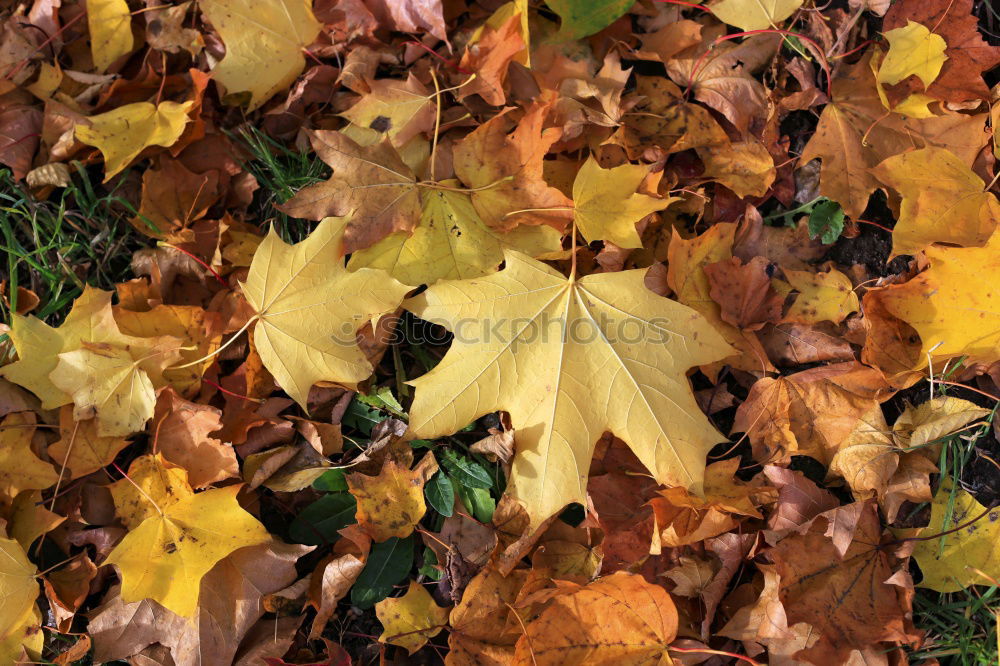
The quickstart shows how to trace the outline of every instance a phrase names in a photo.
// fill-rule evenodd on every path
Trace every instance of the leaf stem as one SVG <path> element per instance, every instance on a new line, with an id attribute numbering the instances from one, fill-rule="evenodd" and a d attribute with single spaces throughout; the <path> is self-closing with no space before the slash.
<path id="1" fill-rule="evenodd" d="M 260 319 L 260 315 L 256 314 L 251 317 L 243 327 L 233 334 L 231 338 L 214 351 L 194 361 L 178 366 L 172 366 L 167 369 L 182 369 L 197 365 L 215 356 L 220 353 L 230 345 L 245 331 L 254 323 Z"/>

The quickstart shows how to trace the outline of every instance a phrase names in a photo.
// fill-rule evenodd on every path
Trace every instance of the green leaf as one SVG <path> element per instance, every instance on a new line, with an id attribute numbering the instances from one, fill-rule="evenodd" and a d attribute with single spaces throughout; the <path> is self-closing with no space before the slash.
<path id="1" fill-rule="evenodd" d="M 407 577 L 413 565 L 414 549 L 414 538 L 412 535 L 403 539 L 393 537 L 382 543 L 377 543 L 373 545 L 365 566 L 351 590 L 351 603 L 360 608 L 367 609 L 390 595 L 395 585 Z"/>
<path id="2" fill-rule="evenodd" d="M 606 27 L 623 15 L 634 4 L 634 0 L 547 0 L 546 3 L 550 9 L 560 16 L 561 20 L 560 29 L 552 40 L 559 42 L 580 39 L 598 32 Z"/>
<path id="3" fill-rule="evenodd" d="M 471 488 L 463 486 L 459 486 L 457 492 L 464 505 L 469 509 L 476 520 L 483 523 L 487 523 L 491 521 L 496 508 L 496 503 L 488 490 L 480 488 Z"/>
<path id="4" fill-rule="evenodd" d="M 453 513 L 454 507 L 454 488 L 452 483 L 448 476 L 439 470 L 426 484 L 424 490 L 427 503 L 436 511 L 440 514 L 446 517 L 450 517 Z"/>
<path id="5" fill-rule="evenodd" d="M 418 570 L 418 574 L 422 575 L 432 580 L 439 581 L 443 576 L 442 571 L 438 565 L 439 563 L 436 555 L 432 549 L 425 547 L 423 555 L 423 564 Z"/>
<path id="6" fill-rule="evenodd" d="M 331 543 L 337 539 L 339 530 L 355 522 L 356 499 L 348 493 L 337 493 L 323 496 L 302 510 L 289 526 L 289 536 L 293 542 L 310 545 L 322 545 Z"/>
<path id="7" fill-rule="evenodd" d="M 808 231 L 812 239 L 819 237 L 822 243 L 828 245 L 834 243 L 840 236 L 844 227 L 845 215 L 839 204 L 831 200 L 823 200 L 813 208 L 808 221 Z"/>
<path id="8" fill-rule="evenodd" d="M 373 427 L 384 419 L 380 411 L 372 408 L 360 402 L 357 394 L 354 400 L 352 400 L 346 411 L 342 421 L 345 426 L 359 431 L 366 436 L 370 436 Z"/>
<path id="9" fill-rule="evenodd" d="M 375 408 L 387 411 L 391 414 L 400 418 L 406 419 L 407 416 L 402 406 L 393 395 L 391 391 L 388 387 L 382 387 L 377 389 L 374 393 L 368 395 L 358 394 L 355 399 L 365 404 Z"/>
<path id="10" fill-rule="evenodd" d="M 317 490 L 329 492 L 346 492 L 348 489 L 343 469 L 331 469 L 323 474 L 313 482 L 312 487 Z"/>
<path id="11" fill-rule="evenodd" d="M 450 477 L 459 484 L 471 488 L 489 489 L 493 487 L 493 480 L 489 472 L 478 463 L 450 449 L 442 449 L 440 458 L 440 462 Z"/>

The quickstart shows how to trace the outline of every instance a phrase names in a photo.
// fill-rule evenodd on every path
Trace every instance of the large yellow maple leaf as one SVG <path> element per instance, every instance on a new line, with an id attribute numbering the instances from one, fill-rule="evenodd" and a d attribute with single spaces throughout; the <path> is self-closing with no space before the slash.
<path id="1" fill-rule="evenodd" d="M 189 618 L 197 609 L 201 579 L 222 559 L 237 549 L 267 542 L 272 538 L 259 521 L 240 507 L 235 497 L 241 486 L 235 485 L 201 492 L 158 509 L 124 537 L 107 557 L 106 563 L 117 565 L 122 578 L 121 598 L 127 603 L 150 598 L 179 615 Z"/>
<path id="2" fill-rule="evenodd" d="M 550 267 L 519 253 L 507 252 L 505 270 L 482 279 L 440 282 L 405 304 L 416 315 L 443 325 L 456 334 L 450 349 L 436 369 L 412 382 L 416 389 L 409 427 L 417 437 L 431 438 L 453 433 L 478 417 L 496 410 L 509 411 L 515 428 L 517 453 L 512 467 L 512 494 L 527 507 L 534 527 L 571 502 L 584 502 L 589 465 L 597 439 L 608 429 L 626 442 L 659 482 L 700 490 L 708 450 L 722 439 L 696 405 L 685 375 L 691 367 L 717 361 L 731 354 L 733 350 L 701 315 L 685 306 L 654 294 L 643 286 L 645 270 L 636 270 L 567 278 Z"/>
<path id="3" fill-rule="evenodd" d="M 295 245 L 286 244 L 272 229 L 255 253 L 243 290 L 245 296 L 255 311 L 254 341 L 262 361 L 282 388 L 304 408 L 312 385 L 320 380 L 353 385 L 369 376 L 374 369 L 356 342 L 356 332 L 365 325 L 396 309 L 410 288 L 375 269 L 360 269 L 350 274 L 346 269 L 343 258 L 344 218 L 326 218 L 307 239 Z"/>
<path id="4" fill-rule="evenodd" d="M 1000 359 L 1000 290 L 995 286 L 1000 278 L 1000 233 L 995 232 L 985 246 L 965 248 L 934 246 L 926 248 L 925 253 L 930 262 L 930 268 L 904 284 L 888 286 L 877 291 L 881 304 L 893 316 L 905 322 L 919 333 L 922 350 L 917 359 L 918 369 L 925 366 L 930 356 L 936 368 L 940 360 L 967 356 L 966 365 L 977 363 L 990 364 Z"/>
<path id="5" fill-rule="evenodd" d="M 305 65 L 304 49 L 317 38 L 322 26 L 312 14 L 312 0 L 200 0 L 199 7 L 218 32 L 227 48 L 225 56 L 212 71 L 213 77 L 225 86 L 228 95 L 250 92 L 249 110 L 253 110 L 293 82 Z"/>

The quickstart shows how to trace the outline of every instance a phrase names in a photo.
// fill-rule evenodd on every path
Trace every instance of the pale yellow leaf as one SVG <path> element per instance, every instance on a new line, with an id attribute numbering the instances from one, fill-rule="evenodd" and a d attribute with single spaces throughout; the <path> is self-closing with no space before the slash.
<path id="1" fill-rule="evenodd" d="M 97 147 L 105 157 L 105 183 L 121 171 L 146 148 L 152 146 L 170 147 L 179 139 L 189 119 L 187 113 L 193 107 L 194 101 L 179 103 L 165 101 L 155 106 L 147 101 L 127 104 L 87 119 L 88 124 L 76 125 L 75 137 L 83 143 Z"/>
<path id="2" fill-rule="evenodd" d="M 572 501 L 584 502 L 588 469 L 596 442 L 606 430 L 625 440 L 659 482 L 701 490 L 707 450 L 723 439 L 698 409 L 686 377 L 689 367 L 721 360 L 733 351 L 698 312 L 645 289 L 643 269 L 568 279 L 550 267 L 521 254 L 508 251 L 505 270 L 487 277 L 462 281 L 441 281 L 406 304 L 419 317 L 441 324 L 457 333 L 450 349 L 437 368 L 412 382 L 416 389 L 409 427 L 417 437 L 432 438 L 455 432 L 484 414 L 499 410 L 510 412 L 515 432 L 516 450 L 511 479 L 514 496 L 527 507 L 534 527 Z"/>
<path id="3" fill-rule="evenodd" d="M 253 332 L 257 353 L 280 387 L 305 408 L 309 390 L 317 381 L 329 381 L 353 386 L 371 374 L 372 366 L 357 343 L 356 332 L 365 325 L 396 309 L 409 288 L 388 275 L 373 269 L 360 269 L 352 273 L 345 269 L 343 257 L 344 218 L 327 218 L 301 243 L 289 246 L 272 230 L 256 251 L 242 292 L 257 314 Z"/>

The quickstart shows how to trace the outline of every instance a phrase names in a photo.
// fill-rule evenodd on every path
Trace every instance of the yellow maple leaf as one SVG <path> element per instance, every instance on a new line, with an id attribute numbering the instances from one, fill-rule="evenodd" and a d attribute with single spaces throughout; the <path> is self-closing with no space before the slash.
<path id="1" fill-rule="evenodd" d="M 133 37 L 131 27 L 131 13 L 126 0 L 88 0 L 86 6 L 88 27 L 90 35 L 90 47 L 95 69 L 102 73 L 114 62 L 131 51 L 133 47 Z"/>
<path id="2" fill-rule="evenodd" d="M 913 553 L 924 578 L 916 585 L 940 592 L 956 592 L 973 585 L 991 585 L 1000 575 L 1000 508 L 963 529 L 957 530 L 938 539 L 917 541 Z M 945 477 L 931 505 L 931 517 L 928 527 L 916 532 L 922 536 L 948 531 L 972 521 L 988 511 L 972 495 L 960 488 L 955 489 L 951 477 Z"/>
<path id="3" fill-rule="evenodd" d="M 745 31 L 762 30 L 775 27 L 794 13 L 803 4 L 803 0 L 722 0 L 710 6 L 713 13 L 721 22 L 735 26 Z"/>
<path id="4" fill-rule="evenodd" d="M 787 269 L 783 271 L 788 282 L 798 293 L 783 321 L 797 323 L 814 324 L 824 320 L 839 324 L 850 314 L 859 310 L 859 300 L 848 277 L 832 267 L 828 272 L 814 273 L 810 271 L 796 271 Z"/>
<path id="5" fill-rule="evenodd" d="M 349 490 L 357 501 L 356 516 L 361 527 L 377 542 L 383 542 L 392 537 L 404 538 L 409 536 L 426 511 L 424 496 L 424 486 L 439 468 L 432 453 L 427 453 L 418 465 L 411 471 L 412 453 L 409 449 L 399 461 L 390 456 L 386 458 L 378 476 L 369 476 L 359 473 L 345 475 Z"/>
<path id="6" fill-rule="evenodd" d="M 917 369 L 926 366 L 929 356 L 937 369 L 941 361 L 965 355 L 967 365 L 978 363 L 989 364 L 1000 359 L 1000 292 L 994 287 L 1000 280 L 1000 233 L 995 233 L 984 247 L 966 248 L 931 246 L 924 251 L 930 263 L 930 268 L 901 285 L 891 285 L 879 290 L 879 300 L 887 311 L 916 330 L 921 339 L 921 351 L 917 358 Z"/>
<path id="7" fill-rule="evenodd" d="M 97 147 L 105 158 L 105 183 L 121 171 L 146 148 L 152 146 L 170 147 L 179 139 L 189 119 L 187 114 L 194 104 L 193 100 L 182 103 L 166 101 L 156 105 L 146 102 L 127 104 L 107 112 L 86 119 L 87 124 L 76 125 L 75 137 L 83 143 Z"/>
<path id="8" fill-rule="evenodd" d="M 437 605 L 431 596 L 421 584 L 411 580 L 406 594 L 400 597 L 384 599 L 376 604 L 375 608 L 377 617 L 383 626 L 383 631 L 378 641 L 403 647 L 412 655 L 448 625 L 449 609 Z"/>
<path id="9" fill-rule="evenodd" d="M 31 447 L 32 439 L 36 429 L 34 415 L 29 412 L 15 412 L 6 416 L 0 426 L 0 500 L 9 500 L 25 489 L 47 489 L 57 482 L 58 475 L 51 465 L 37 457 Z"/>
<path id="10" fill-rule="evenodd" d="M 636 190 L 649 173 L 649 167 L 642 165 L 625 164 L 609 169 L 603 169 L 591 155 L 580 169 L 573 184 L 574 216 L 578 228 L 587 241 L 606 240 L 624 248 L 642 248 L 642 242 L 634 225 L 645 216 L 669 206 L 676 198 L 661 199 L 644 194 L 638 194 Z"/>
<path id="11" fill-rule="evenodd" d="M 312 14 L 312 0 L 201 0 L 198 7 L 218 32 L 226 48 L 225 57 L 212 69 L 212 76 L 226 88 L 227 96 L 250 92 L 248 110 L 252 111 L 293 82 L 305 65 L 304 49 L 316 39 L 322 26 Z"/>
<path id="12" fill-rule="evenodd" d="M 941 36 L 933 33 L 922 24 L 907 19 L 907 25 L 887 31 L 883 34 L 890 45 L 878 71 L 877 80 L 881 83 L 891 85 L 898 83 L 912 75 L 917 76 L 927 89 L 938 76 L 947 57 L 945 53 L 948 45 Z"/>
<path id="13" fill-rule="evenodd" d="M 94 342 L 122 342 L 122 337 L 112 315 L 111 304 L 111 293 L 88 286 L 74 302 L 71 310 L 60 328 L 52 328 L 36 317 L 13 314 L 10 336 L 18 353 L 19 360 L 0 369 L 0 376 L 28 389 L 41 399 L 43 409 L 54 409 L 72 401 L 72 397 L 54 385 L 48 377 L 58 363 L 60 353 L 79 349 L 83 341 Z"/>
<path id="14" fill-rule="evenodd" d="M 170 463 L 158 453 L 154 455 L 145 455 L 138 458 L 130 465 L 127 478 L 123 478 L 107 486 L 114 501 L 116 513 L 127 528 L 133 529 L 149 518 L 168 508 L 179 501 L 189 498 L 195 494 L 189 483 L 186 470 Z"/>
<path id="15" fill-rule="evenodd" d="M 235 485 L 201 492 L 159 509 L 126 535 L 107 557 L 106 563 L 117 565 L 122 580 L 121 597 L 127 603 L 149 598 L 182 617 L 191 617 L 197 608 L 201 580 L 216 563 L 237 549 L 267 542 L 272 538 L 262 524 L 239 505 L 236 498 L 241 486 Z"/>
<path id="16" fill-rule="evenodd" d="M 871 171 L 880 181 L 896 190 L 902 197 L 899 219 L 893 230 L 893 256 L 901 254 L 913 254 L 933 243 L 947 243 L 964 246 L 982 246 L 988 240 L 1000 221 L 1000 204 L 995 195 L 986 191 L 986 184 L 970 167 L 946 148 L 929 147 L 888 157 Z"/>
<path id="17" fill-rule="evenodd" d="M 717 361 L 731 353 L 731 348 L 701 315 L 685 306 L 654 294 L 645 287 L 643 269 L 569 278 L 523 254 L 508 251 L 505 270 L 481 279 L 439 282 L 405 304 L 416 315 L 444 326 L 456 334 L 450 349 L 436 369 L 412 382 L 416 389 L 409 426 L 416 437 L 431 438 L 455 432 L 482 415 L 497 410 L 509 411 L 514 425 L 517 452 L 512 470 L 513 495 L 527 508 L 534 527 L 572 501 L 584 502 L 587 474 L 595 444 L 606 429 L 625 440 L 658 481 L 700 490 L 707 451 L 722 438 L 697 408 L 685 375 L 691 366 Z"/>
<path id="18" fill-rule="evenodd" d="M 56 387 L 72 396 L 75 407 L 74 418 L 80 421 L 96 416 L 98 420 L 98 435 L 102 437 L 124 437 L 143 429 L 146 421 L 152 417 L 155 404 L 155 389 L 164 384 L 163 371 L 165 366 L 175 362 L 180 358 L 177 339 L 171 337 L 155 338 L 140 346 L 84 342 L 79 349 L 59 354 L 59 361 L 49 377 Z"/>
<path id="19" fill-rule="evenodd" d="M 353 386 L 370 375 L 373 368 L 356 341 L 356 332 L 365 325 L 396 309 L 409 287 L 375 269 L 360 269 L 352 273 L 345 269 L 343 257 L 344 218 L 326 218 L 305 241 L 294 245 L 286 244 L 272 229 L 256 251 L 246 281 L 242 284 L 243 292 L 256 314 L 251 320 L 256 348 L 265 366 L 274 376 L 279 386 L 305 408 L 309 390 L 317 381 L 328 381 Z"/>
<path id="20" fill-rule="evenodd" d="M 35 603 L 39 593 L 39 588 L 35 577 L 37 569 L 28 559 L 22 547 L 15 540 L 0 537 L 0 662 L 7 664 L 17 663 L 21 655 L 22 646 L 37 652 L 41 647 L 41 643 L 44 636 L 41 631 L 27 632 L 40 622 L 40 614 Z"/>
<path id="21" fill-rule="evenodd" d="M 533 226 L 521 225 L 506 233 L 489 228 L 483 221 L 467 193 L 442 190 L 423 192 L 421 221 L 412 233 L 400 232 L 394 233 L 370 247 L 353 254 L 347 267 L 351 270 L 364 267 L 382 269 L 406 285 L 432 284 L 441 279 L 464 279 L 483 276 L 495 270 L 503 260 L 504 249 L 514 249 L 538 258 L 561 250 L 561 234 L 553 228 L 543 225 Z M 457 181 L 445 181 L 444 185 L 457 184 Z"/>

